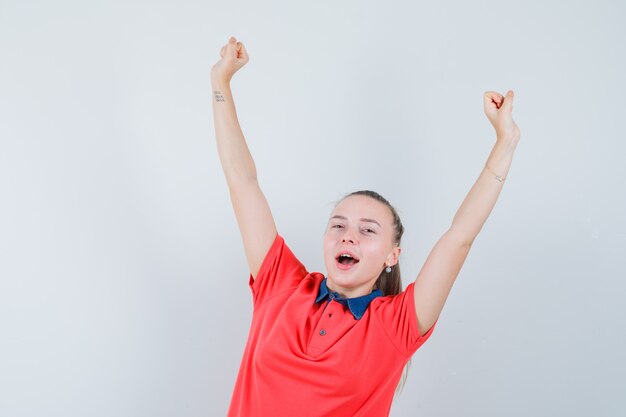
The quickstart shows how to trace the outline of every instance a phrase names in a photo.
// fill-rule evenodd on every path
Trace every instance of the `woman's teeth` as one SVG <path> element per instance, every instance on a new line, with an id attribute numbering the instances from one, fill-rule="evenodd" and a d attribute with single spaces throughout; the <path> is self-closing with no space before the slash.
<path id="1" fill-rule="evenodd" d="M 350 265 L 354 264 L 358 262 L 359 261 L 346 254 L 343 254 L 339 256 L 337 260 L 338 262 L 344 265 Z"/>

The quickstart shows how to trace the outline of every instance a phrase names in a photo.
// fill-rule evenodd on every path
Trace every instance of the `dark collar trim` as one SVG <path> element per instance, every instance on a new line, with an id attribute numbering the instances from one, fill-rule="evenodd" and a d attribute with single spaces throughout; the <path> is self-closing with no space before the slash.
<path id="1" fill-rule="evenodd" d="M 319 303 L 325 299 L 334 300 L 348 307 L 355 319 L 359 320 L 364 314 L 372 300 L 383 295 L 381 289 L 376 289 L 367 295 L 351 298 L 343 298 L 338 292 L 330 291 L 326 284 L 327 279 L 326 277 L 321 281 L 317 298 L 315 299 L 315 303 Z"/>

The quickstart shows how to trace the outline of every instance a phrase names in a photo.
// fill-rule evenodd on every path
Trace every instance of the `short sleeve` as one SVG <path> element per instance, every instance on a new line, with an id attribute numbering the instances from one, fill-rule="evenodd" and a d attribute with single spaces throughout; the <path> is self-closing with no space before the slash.
<path id="1" fill-rule="evenodd" d="M 386 297 L 376 308 L 376 315 L 379 319 L 385 331 L 398 350 L 405 355 L 410 356 L 430 337 L 436 325 L 437 320 L 433 325 L 424 335 L 420 335 L 418 328 L 418 319 L 416 314 L 414 298 L 414 283 L 410 283 L 404 291 L 396 295 Z"/>
<path id="2" fill-rule="evenodd" d="M 253 297 L 253 304 L 256 307 L 275 295 L 287 290 L 295 288 L 308 274 L 305 267 L 295 256 L 285 242 L 283 237 L 277 232 L 274 242 L 267 252 L 255 279 L 250 272 L 249 279 L 249 285 L 251 289 Z"/>

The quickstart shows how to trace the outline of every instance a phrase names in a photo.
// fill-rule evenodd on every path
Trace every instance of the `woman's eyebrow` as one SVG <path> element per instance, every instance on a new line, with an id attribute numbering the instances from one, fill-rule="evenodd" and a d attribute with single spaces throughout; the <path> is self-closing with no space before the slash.
<path id="1" fill-rule="evenodd" d="M 360 221 L 374 223 L 380 227 L 382 227 L 376 220 L 372 219 L 365 218 L 361 218 Z M 331 220 L 336 218 L 338 219 L 347 220 L 347 217 L 340 215 L 336 215 L 332 217 L 331 216 Z"/>

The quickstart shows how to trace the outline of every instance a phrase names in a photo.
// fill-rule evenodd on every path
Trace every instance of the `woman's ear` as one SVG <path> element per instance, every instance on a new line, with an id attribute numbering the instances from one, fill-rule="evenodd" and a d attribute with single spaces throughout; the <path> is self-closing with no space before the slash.
<path id="1" fill-rule="evenodd" d="M 393 266 L 397 264 L 399 260 L 399 256 L 401 252 L 401 247 L 397 246 L 395 246 L 392 252 L 388 257 L 387 260 L 387 264 L 391 266 Z"/>

